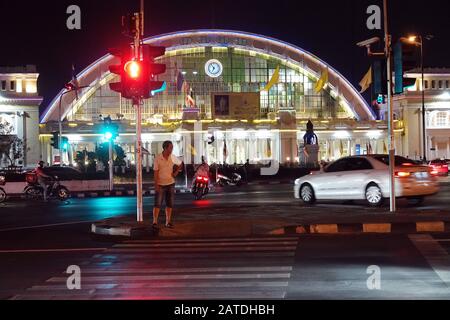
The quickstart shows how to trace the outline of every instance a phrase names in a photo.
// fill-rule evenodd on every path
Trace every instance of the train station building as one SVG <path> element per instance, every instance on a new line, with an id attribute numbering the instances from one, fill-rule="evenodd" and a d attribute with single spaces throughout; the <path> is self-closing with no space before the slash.
<path id="1" fill-rule="evenodd" d="M 210 163 L 244 163 L 247 159 L 254 164 L 274 159 L 283 164 L 292 164 L 304 161 L 303 139 L 309 119 L 313 122 L 320 147 L 319 159 L 329 161 L 348 155 L 387 152 L 387 125 L 385 121 L 376 119 L 376 114 L 351 83 L 334 68 L 318 57 L 294 45 L 271 38 L 246 32 L 215 30 L 193 30 L 155 36 L 145 39 L 145 44 L 166 46 L 166 54 L 157 61 L 167 65 L 167 72 L 157 79 L 166 82 L 166 89 L 143 103 L 143 146 L 150 152 L 144 156 L 144 167 L 152 167 L 154 155 L 161 152 L 163 140 L 174 141 L 174 154 L 197 162 L 191 154 L 204 155 Z M 62 120 L 63 136 L 67 137 L 70 145 L 62 160 L 65 164 L 73 164 L 75 152 L 84 150 L 93 151 L 103 140 L 102 128 L 103 119 L 108 116 L 119 125 L 120 134 L 116 141 L 125 151 L 130 165 L 135 163 L 135 134 L 136 114 L 130 100 L 123 99 L 119 94 L 110 90 L 108 84 L 117 80 L 116 75 L 109 73 L 108 66 L 116 63 L 113 56 L 107 55 L 96 60 L 77 75 L 78 84 L 83 87 L 77 94 L 62 89 L 40 117 L 40 147 L 42 160 L 52 164 L 60 153 L 51 147 L 52 132 L 58 131 L 58 121 Z M 396 121 L 397 140 L 399 144 L 404 130 L 402 121 Z M 195 135 L 200 136 L 200 143 L 194 143 Z M 317 91 L 317 84 L 320 79 L 323 83 Z"/>

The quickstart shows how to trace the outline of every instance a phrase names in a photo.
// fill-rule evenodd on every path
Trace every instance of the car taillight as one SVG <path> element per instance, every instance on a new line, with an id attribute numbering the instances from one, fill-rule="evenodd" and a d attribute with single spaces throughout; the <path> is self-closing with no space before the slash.
<path id="1" fill-rule="evenodd" d="M 198 176 L 200 177 L 197 177 L 198 182 L 199 181 L 202 181 L 202 177 Z"/>
<path id="2" fill-rule="evenodd" d="M 397 172 L 396 171 L 395 176 L 401 178 L 408 177 L 412 174 L 409 172 L 405 172 L 399 171 L 401 172 Z"/>
<path id="3" fill-rule="evenodd" d="M 206 177 L 205 178 L 204 176 L 203 181 L 208 182 L 209 179 Z"/>
<path id="4" fill-rule="evenodd" d="M 438 171 L 434 170 L 433 169 L 430 173 L 432 174 L 430 175 L 438 175 Z"/>

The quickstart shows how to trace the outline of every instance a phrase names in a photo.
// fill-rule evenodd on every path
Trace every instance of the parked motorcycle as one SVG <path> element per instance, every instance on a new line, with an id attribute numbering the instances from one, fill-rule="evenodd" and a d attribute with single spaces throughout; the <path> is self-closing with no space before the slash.
<path id="1" fill-rule="evenodd" d="M 239 186 L 243 184 L 241 175 L 235 172 L 233 173 L 232 173 L 230 177 L 227 176 L 223 174 L 218 174 L 217 177 L 217 183 L 221 186 Z"/>
<path id="2" fill-rule="evenodd" d="M 2 203 L 6 201 L 7 195 L 5 191 L 2 187 L 0 187 L 0 203 Z M 6 180 L 4 176 L 0 176 L 0 186 L 3 186 L 6 184 Z"/>
<path id="3" fill-rule="evenodd" d="M 27 185 L 23 191 L 27 199 L 35 200 L 42 199 L 44 195 L 44 190 L 40 184 L 38 184 L 37 177 L 34 173 L 29 173 L 26 177 Z M 55 176 L 53 180 L 47 186 L 47 191 L 48 199 L 57 199 L 61 201 L 66 201 L 70 196 L 70 192 L 65 186 L 61 185 L 57 176 Z"/>
<path id="4" fill-rule="evenodd" d="M 192 189 L 192 193 L 195 197 L 196 200 L 200 200 L 209 193 L 209 178 L 205 176 L 197 176 L 194 182 Z"/>

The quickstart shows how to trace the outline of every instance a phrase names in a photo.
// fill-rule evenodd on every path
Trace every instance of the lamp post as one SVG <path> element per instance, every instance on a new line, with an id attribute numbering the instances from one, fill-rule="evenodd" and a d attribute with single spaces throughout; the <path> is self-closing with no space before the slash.
<path id="1" fill-rule="evenodd" d="M 406 39 L 410 43 L 420 47 L 421 82 L 421 89 L 422 105 L 421 109 L 422 119 L 422 132 L 423 154 L 423 162 L 427 162 L 427 152 L 426 129 L 426 117 L 425 102 L 424 69 L 424 56 L 423 51 L 424 37 L 421 35 L 417 36 L 411 36 Z M 432 35 L 428 35 L 424 38 L 427 40 L 431 40 L 433 37 Z"/>

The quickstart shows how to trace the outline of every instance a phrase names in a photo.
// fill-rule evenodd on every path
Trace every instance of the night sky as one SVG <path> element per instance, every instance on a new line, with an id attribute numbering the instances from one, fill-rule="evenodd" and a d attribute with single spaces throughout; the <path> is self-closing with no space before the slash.
<path id="1" fill-rule="evenodd" d="M 183 30 L 213 28 L 246 31 L 265 35 L 289 42 L 313 53 L 337 69 L 356 86 L 368 68 L 369 64 L 365 50 L 356 47 L 356 43 L 378 34 L 366 28 L 366 8 L 372 4 L 383 5 L 381 0 L 338 0 L 332 1 L 276 0 L 204 1 L 192 0 L 186 1 L 146 0 L 146 36 Z M 58 0 L 22 1 L 0 0 L 0 27 L 1 33 L 0 66 L 15 66 L 36 64 L 40 73 L 39 92 L 45 99 L 40 109 L 43 110 L 71 76 L 71 64 L 75 64 L 78 72 L 98 58 L 107 53 L 107 49 L 116 46 L 122 41 L 120 21 L 121 15 L 138 10 L 139 0 Z M 394 40 L 400 36 L 412 33 L 432 34 L 436 37 L 425 45 L 425 65 L 436 67 L 450 66 L 447 59 L 450 55 L 450 0 L 411 1 L 390 0 L 390 25 Z M 82 31 L 71 31 L 66 28 L 66 8 L 72 4 L 80 5 L 82 12 Z"/>

